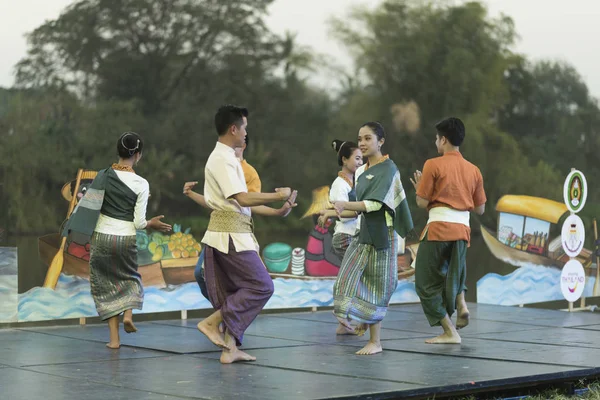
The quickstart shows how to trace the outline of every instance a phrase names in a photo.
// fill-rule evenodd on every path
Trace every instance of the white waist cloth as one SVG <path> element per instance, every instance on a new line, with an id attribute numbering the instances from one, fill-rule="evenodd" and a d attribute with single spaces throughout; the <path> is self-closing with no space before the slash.
<path id="1" fill-rule="evenodd" d="M 133 221 L 128 221 L 120 220 L 100 214 L 96 226 L 95 231 L 99 233 L 116 236 L 136 236 L 136 229 L 135 225 Z"/>
<path id="2" fill-rule="evenodd" d="M 429 210 L 429 218 L 427 224 L 434 222 L 444 222 L 462 224 L 470 228 L 470 215 L 469 211 L 461 211 L 453 209 L 446 207 L 436 207 Z"/>
<path id="3" fill-rule="evenodd" d="M 436 207 L 429 210 L 429 218 L 427 224 L 428 225 L 433 222 L 444 222 L 462 224 L 470 228 L 470 215 L 469 211 L 461 211 L 453 209 L 446 207 Z M 411 263 L 411 266 L 414 270 L 416 262 L 416 256 Z M 418 252 L 417 255 L 418 258 Z"/>

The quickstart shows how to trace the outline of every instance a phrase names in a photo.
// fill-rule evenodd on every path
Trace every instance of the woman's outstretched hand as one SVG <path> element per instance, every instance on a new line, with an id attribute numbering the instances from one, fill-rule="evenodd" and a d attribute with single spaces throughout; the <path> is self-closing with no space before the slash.
<path id="1" fill-rule="evenodd" d="M 169 232 L 172 230 L 172 226 L 168 224 L 161 221 L 164 217 L 164 215 L 160 215 L 155 217 L 154 217 L 148 221 L 147 226 L 148 227 L 154 230 L 160 231 L 163 232 Z"/>

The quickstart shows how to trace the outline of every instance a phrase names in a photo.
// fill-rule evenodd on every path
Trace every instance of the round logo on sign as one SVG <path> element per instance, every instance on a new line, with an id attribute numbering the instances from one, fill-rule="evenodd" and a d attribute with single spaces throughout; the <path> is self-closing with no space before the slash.
<path id="1" fill-rule="evenodd" d="M 567 207 L 571 212 L 576 213 L 582 210 L 585 204 L 587 197 L 587 182 L 584 175 L 580 171 L 576 170 L 570 173 L 565 180 L 563 192 L 564 197 L 564 201 Z"/>
<path id="2" fill-rule="evenodd" d="M 583 222 L 577 215 L 570 215 L 565 221 L 562 226 L 561 237 L 562 247 L 567 255 L 573 258 L 579 255 L 583 248 L 585 240 L 585 230 Z"/>
<path id="3" fill-rule="evenodd" d="M 583 292 L 585 285 L 585 272 L 581 263 L 576 260 L 570 260 L 563 267 L 560 279 L 560 283 L 561 291 L 566 300 L 570 302 L 574 302 L 580 298 Z"/>

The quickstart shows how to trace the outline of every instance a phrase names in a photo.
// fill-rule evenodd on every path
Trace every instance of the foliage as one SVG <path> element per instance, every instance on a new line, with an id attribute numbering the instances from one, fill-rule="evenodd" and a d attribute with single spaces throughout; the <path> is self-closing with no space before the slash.
<path id="1" fill-rule="evenodd" d="M 435 153 L 433 123 L 448 115 L 460 116 L 467 124 L 467 136 L 462 150 L 466 158 L 481 167 L 490 204 L 481 222 L 492 227 L 495 223 L 494 203 L 504 194 L 528 194 L 562 201 L 562 182 L 572 166 L 586 173 L 592 190 L 583 217 L 587 225 L 600 211 L 600 187 L 595 187 L 592 178 L 600 173 L 595 151 L 600 145 L 600 109 L 576 70 L 565 62 L 532 62 L 512 51 L 517 33 L 510 17 L 491 18 L 482 3 L 411 0 L 386 0 L 374 9 L 356 8 L 331 21 L 331 35 L 355 57 L 355 71 L 340 75 L 341 91 L 334 94 L 308 84 L 305 77 L 323 67 L 312 50 L 298 45 L 292 32 L 280 37 L 267 28 L 263 19 L 272 0 L 79 0 L 29 34 L 29 52 L 16 66 L 17 86 L 0 92 L 0 202 L 5 206 L 0 214 L 0 225 L 19 232 L 57 231 L 69 206 L 58 193 L 64 183 L 74 179 L 78 168 L 101 169 L 116 161 L 115 141 L 126 129 L 141 133 L 145 141 L 144 157 L 136 170 L 151 183 L 149 214 L 162 214 L 201 233 L 209 214 L 180 194 L 186 180 L 203 181 L 203 167 L 216 139 L 212 119 L 216 108 L 225 102 L 248 105 L 250 144 L 245 156 L 260 173 L 264 192 L 286 185 L 299 189 L 299 210 L 283 220 L 259 222 L 261 228 L 275 231 L 308 229 L 312 221 L 297 219 L 311 199 L 312 189 L 332 183 L 337 171 L 336 157 L 329 144 L 332 139 L 354 140 L 360 125 L 369 120 L 382 120 L 388 132 L 385 149 L 399 166 L 417 225 L 425 224 L 425 213 L 416 210 L 408 177 Z"/>

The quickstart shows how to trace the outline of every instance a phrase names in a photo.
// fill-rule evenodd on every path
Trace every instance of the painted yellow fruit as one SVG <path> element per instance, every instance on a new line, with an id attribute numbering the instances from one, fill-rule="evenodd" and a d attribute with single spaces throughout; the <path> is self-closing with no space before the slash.
<path id="1" fill-rule="evenodd" d="M 155 252 L 152 258 L 152 260 L 156 262 L 161 260 L 163 256 L 163 248 L 161 247 L 156 247 Z"/>
<path id="2" fill-rule="evenodd" d="M 151 254 L 155 254 L 156 250 L 158 246 L 159 245 L 155 242 L 150 242 L 148 246 L 148 249 Z"/>
<path id="3" fill-rule="evenodd" d="M 174 250 L 176 246 L 175 243 L 171 242 L 169 242 L 168 244 L 168 248 L 171 252 L 172 251 Z"/>
<path id="4" fill-rule="evenodd" d="M 191 251 L 190 252 L 190 257 L 197 257 L 199 256 L 199 252 L 197 250 L 193 250 Z"/>
<path id="5" fill-rule="evenodd" d="M 198 243 L 197 242 L 194 246 L 194 247 L 197 251 L 201 251 L 202 249 L 200 244 Z"/>
<path id="6" fill-rule="evenodd" d="M 181 258 L 181 251 L 177 250 L 173 250 L 175 251 L 172 251 L 172 254 L 173 258 Z"/>
<path id="7" fill-rule="evenodd" d="M 184 250 L 181 254 L 182 259 L 183 258 L 187 258 L 191 256 L 190 255 L 189 252 Z"/>

